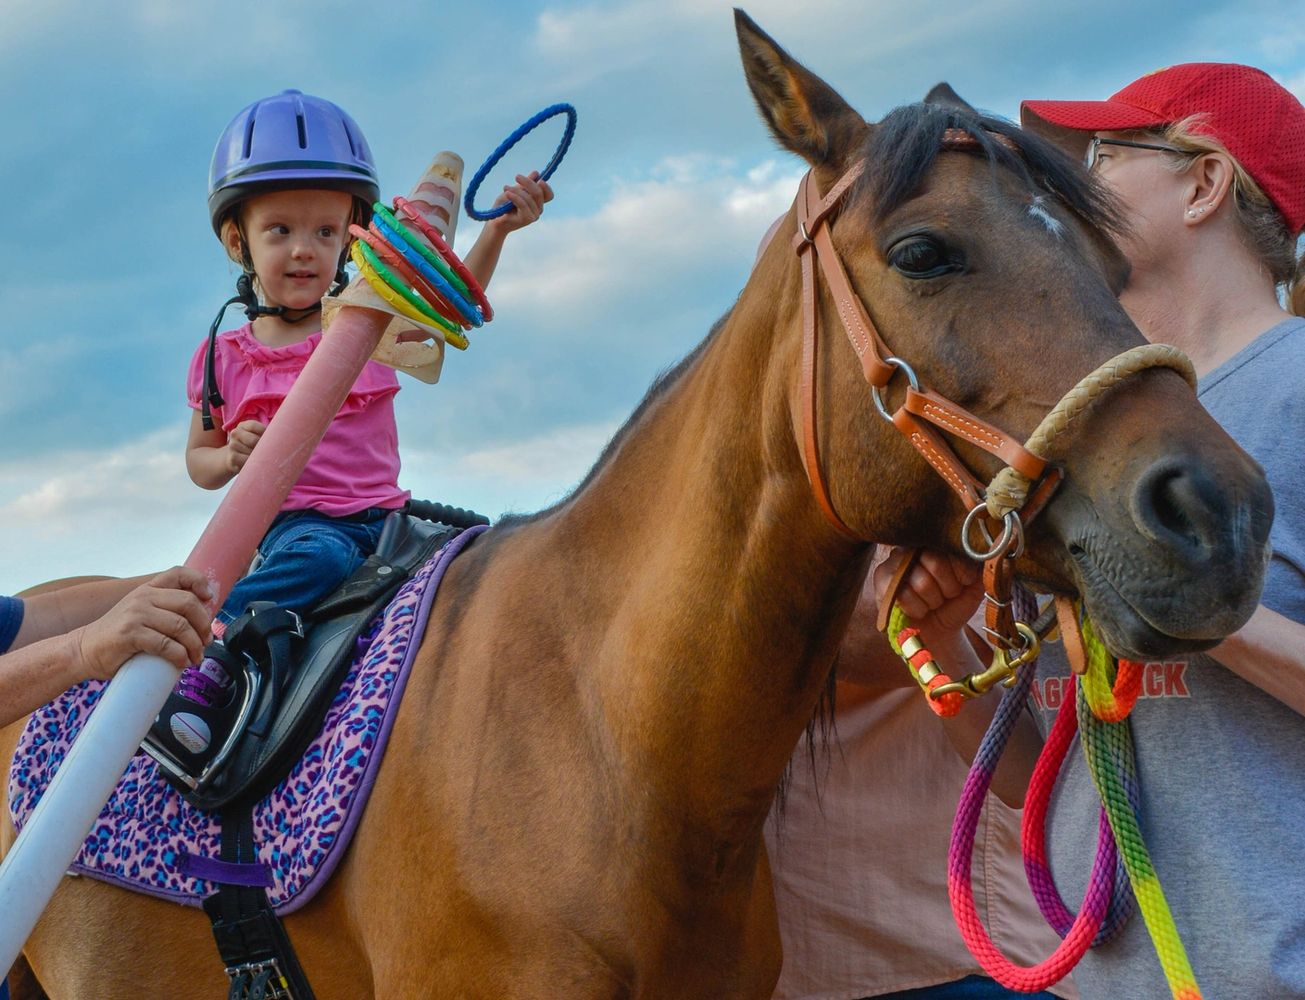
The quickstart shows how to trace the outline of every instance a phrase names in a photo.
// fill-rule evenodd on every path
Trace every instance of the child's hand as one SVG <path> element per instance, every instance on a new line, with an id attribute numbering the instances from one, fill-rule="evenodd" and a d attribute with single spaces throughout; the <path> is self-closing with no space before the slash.
<path id="1" fill-rule="evenodd" d="M 266 425 L 256 420 L 246 420 L 237 425 L 228 435 L 226 446 L 226 469 L 234 475 L 241 470 L 266 429 Z"/>
<path id="2" fill-rule="evenodd" d="M 486 227 L 497 227 L 504 234 L 524 227 L 538 220 L 542 213 L 544 204 L 553 199 L 552 187 L 545 181 L 539 180 L 539 171 L 534 171 L 528 176 L 516 175 L 517 185 L 504 187 L 504 192 L 494 202 L 495 206 L 510 202 L 515 206 L 514 210 L 486 223 Z"/>
<path id="3" fill-rule="evenodd" d="M 212 598 L 211 588 L 200 572 L 184 567 L 173 567 L 132 591 L 98 620 L 73 632 L 80 659 L 77 669 L 79 679 L 108 679 L 133 655 L 141 652 L 161 657 L 179 668 L 200 662 L 204 646 L 210 640 L 212 615 L 204 603 Z"/>

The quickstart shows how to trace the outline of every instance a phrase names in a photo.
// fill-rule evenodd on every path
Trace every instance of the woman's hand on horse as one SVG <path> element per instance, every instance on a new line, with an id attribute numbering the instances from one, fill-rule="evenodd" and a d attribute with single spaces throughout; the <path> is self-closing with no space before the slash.
<path id="1" fill-rule="evenodd" d="M 940 637 L 958 632 L 974 614 L 983 595 L 981 573 L 977 564 L 967 558 L 925 548 L 921 553 L 899 589 L 897 600 L 905 614 L 926 637 Z M 877 602 L 886 600 L 894 565 L 891 559 L 880 563 L 873 571 L 873 583 Z"/>
<path id="2" fill-rule="evenodd" d="M 237 425 L 228 435 L 226 446 L 226 467 L 233 475 L 241 470 L 266 429 L 266 425 L 256 420 L 246 420 Z"/>
<path id="3" fill-rule="evenodd" d="M 510 201 L 515 207 L 515 211 L 511 211 L 486 223 L 486 227 L 497 227 L 504 234 L 524 227 L 538 220 L 542 214 L 544 205 L 555 197 L 548 182 L 539 180 L 539 171 L 534 171 L 529 175 L 516 175 L 516 185 L 505 187 L 503 192 L 494 202 L 495 207 Z"/>
<path id="4" fill-rule="evenodd" d="M 99 619 L 73 632 L 82 678 L 107 680 L 135 653 L 144 653 L 161 657 L 180 669 L 201 661 L 204 645 L 210 640 L 212 615 L 206 604 L 213 597 L 210 585 L 200 572 L 186 567 L 173 567 L 132 591 Z"/>

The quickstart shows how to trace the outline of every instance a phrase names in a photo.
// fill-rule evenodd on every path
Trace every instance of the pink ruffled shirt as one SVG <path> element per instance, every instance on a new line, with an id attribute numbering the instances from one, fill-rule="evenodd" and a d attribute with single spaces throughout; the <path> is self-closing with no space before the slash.
<path id="1" fill-rule="evenodd" d="M 411 495 L 397 486 L 400 465 L 393 398 L 400 388 L 395 371 L 369 360 L 283 505 L 282 510 L 314 509 L 330 516 L 344 516 L 374 507 L 392 509 L 400 507 Z M 267 347 L 254 337 L 251 324 L 218 334 L 215 352 L 215 374 L 225 404 L 212 408 L 214 423 L 228 433 L 241 422 L 251 419 L 269 423 L 322 337 L 318 331 L 300 342 L 282 347 Z M 203 342 L 192 357 L 187 382 L 187 401 L 193 409 L 201 409 L 207 342 Z"/>

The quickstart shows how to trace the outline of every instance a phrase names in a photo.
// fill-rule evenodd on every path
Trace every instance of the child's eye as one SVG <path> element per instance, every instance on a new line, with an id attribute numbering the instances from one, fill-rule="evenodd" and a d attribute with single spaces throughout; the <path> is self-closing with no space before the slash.
<path id="1" fill-rule="evenodd" d="M 335 231 L 334 227 L 328 226 L 323 226 L 318 231 L 319 237 L 326 238 L 334 237 Z"/>

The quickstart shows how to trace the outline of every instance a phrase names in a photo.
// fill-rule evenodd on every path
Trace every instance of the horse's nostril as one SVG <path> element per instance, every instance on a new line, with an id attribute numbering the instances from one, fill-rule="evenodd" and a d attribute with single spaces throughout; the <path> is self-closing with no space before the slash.
<path id="1" fill-rule="evenodd" d="M 1217 484 L 1200 473 L 1181 465 L 1165 463 L 1148 471 L 1140 480 L 1134 498 L 1134 516 L 1139 526 L 1153 541 L 1178 546 L 1207 558 L 1217 545 L 1220 523 L 1227 523 L 1222 514 L 1227 506 Z"/>
<path id="2" fill-rule="evenodd" d="M 1181 473 L 1175 472 L 1162 478 L 1157 484 L 1154 493 L 1154 513 L 1162 525 L 1172 533 L 1195 539 L 1198 533 L 1185 507 L 1192 499 L 1189 494 L 1188 485 Z"/>

